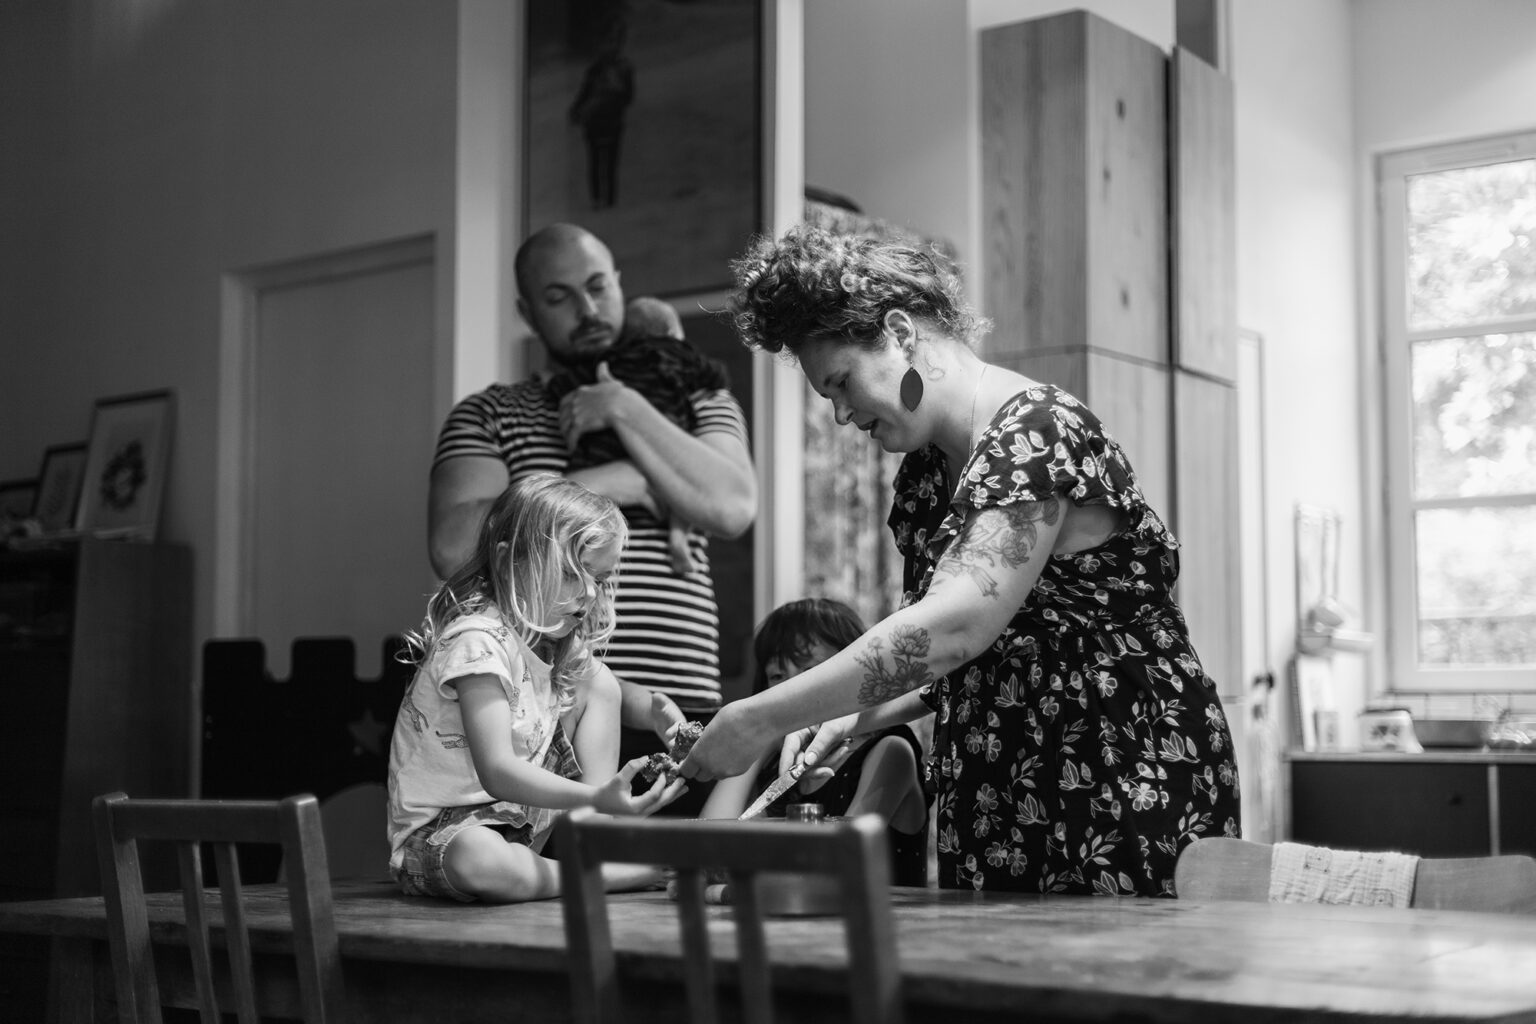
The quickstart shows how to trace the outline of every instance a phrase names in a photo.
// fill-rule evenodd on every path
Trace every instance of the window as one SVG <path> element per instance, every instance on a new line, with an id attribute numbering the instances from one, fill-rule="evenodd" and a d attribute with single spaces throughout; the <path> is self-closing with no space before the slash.
<path id="1" fill-rule="evenodd" d="M 1377 161 L 1381 212 L 1385 397 L 1391 689 L 1506 689 L 1536 687 L 1536 132 L 1384 155 Z"/>

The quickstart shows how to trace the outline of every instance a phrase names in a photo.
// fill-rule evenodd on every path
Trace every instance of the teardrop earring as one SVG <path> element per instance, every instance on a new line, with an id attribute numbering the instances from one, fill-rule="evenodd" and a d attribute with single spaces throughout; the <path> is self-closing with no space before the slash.
<path id="1" fill-rule="evenodd" d="M 924 389 L 923 379 L 915 367 L 909 367 L 900 382 L 900 398 L 904 407 L 910 412 L 916 411 L 923 397 Z"/>

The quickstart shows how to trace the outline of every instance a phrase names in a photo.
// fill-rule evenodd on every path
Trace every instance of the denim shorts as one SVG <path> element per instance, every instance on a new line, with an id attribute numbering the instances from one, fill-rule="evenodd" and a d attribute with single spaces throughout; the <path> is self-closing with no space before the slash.
<path id="1" fill-rule="evenodd" d="M 461 902 L 473 902 L 478 898 L 458 890 L 450 883 L 444 868 L 444 858 L 450 841 L 466 828 L 473 826 L 487 827 L 501 833 L 506 842 L 530 847 L 538 837 L 521 807 L 503 802 L 445 808 L 428 823 L 409 834 L 402 847 L 402 865 L 391 870 L 392 876 L 405 895 L 445 898 Z M 558 724 L 542 767 L 565 778 L 580 779 L 580 770 L 573 747 L 562 728 Z"/>

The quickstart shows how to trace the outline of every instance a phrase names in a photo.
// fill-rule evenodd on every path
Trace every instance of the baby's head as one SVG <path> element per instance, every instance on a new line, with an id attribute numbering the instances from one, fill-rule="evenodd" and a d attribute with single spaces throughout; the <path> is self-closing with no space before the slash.
<path id="1" fill-rule="evenodd" d="M 755 666 L 753 693 L 760 692 L 781 681 L 815 666 L 849 645 L 866 631 L 859 614 L 844 602 L 826 598 L 807 598 L 785 603 L 769 614 L 754 634 L 753 649 Z"/>
<path id="2" fill-rule="evenodd" d="M 633 298 L 625 305 L 624 338 L 657 337 L 670 337 L 681 340 L 685 337 L 680 317 L 673 305 L 660 299 L 648 296 Z"/>

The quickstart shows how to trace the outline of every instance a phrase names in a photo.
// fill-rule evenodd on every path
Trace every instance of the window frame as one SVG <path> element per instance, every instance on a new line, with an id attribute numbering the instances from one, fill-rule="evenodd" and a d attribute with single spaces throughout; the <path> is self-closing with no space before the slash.
<path id="1" fill-rule="evenodd" d="M 1414 330 L 1407 328 L 1407 181 L 1413 175 L 1536 158 L 1536 130 L 1532 130 L 1378 154 L 1375 160 L 1379 238 L 1380 349 L 1383 399 L 1384 514 L 1387 549 L 1387 615 L 1389 691 L 1536 691 L 1536 666 L 1485 667 L 1457 666 L 1420 666 L 1418 659 L 1418 612 L 1414 526 L 1416 511 L 1434 508 L 1536 505 L 1536 494 L 1421 500 L 1413 498 L 1413 413 L 1410 350 L 1416 342 L 1508 332 L 1536 332 L 1536 315 Z"/>

